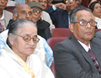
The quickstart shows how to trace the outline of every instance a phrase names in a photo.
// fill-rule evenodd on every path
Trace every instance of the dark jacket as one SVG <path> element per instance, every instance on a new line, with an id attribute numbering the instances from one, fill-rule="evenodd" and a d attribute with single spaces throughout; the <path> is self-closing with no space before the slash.
<path id="1" fill-rule="evenodd" d="M 72 36 L 70 37 L 65 40 L 61 42 L 56 44 L 53 50 L 54 59 L 55 63 L 55 66 L 57 74 L 57 78 L 101 78 L 101 73 L 99 76 L 99 73 L 98 73 L 96 68 L 88 53 L 86 51 L 77 40 L 74 36 Z M 98 38 L 93 38 L 90 43 L 90 45 L 95 56 L 98 62 L 100 67 L 101 67 L 101 42 L 100 44 L 101 40 Z"/>
<path id="2" fill-rule="evenodd" d="M 54 11 L 52 7 L 52 6 L 46 10 L 44 11 L 48 12 L 54 24 L 55 23 L 57 26 L 57 28 L 69 28 L 68 15 L 68 14 L 67 10 L 63 10 L 58 8 Z"/>
<path id="3" fill-rule="evenodd" d="M 38 35 L 42 36 L 43 37 L 47 40 L 48 38 L 52 37 L 51 32 L 50 34 L 50 29 L 49 28 L 50 24 L 44 20 L 39 20 L 37 23 Z"/>

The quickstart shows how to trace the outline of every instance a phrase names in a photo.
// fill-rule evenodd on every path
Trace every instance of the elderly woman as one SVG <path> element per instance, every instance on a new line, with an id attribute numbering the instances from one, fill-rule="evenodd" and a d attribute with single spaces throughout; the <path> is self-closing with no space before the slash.
<path id="1" fill-rule="evenodd" d="M 95 15 L 95 20 L 97 23 L 97 28 L 100 29 L 101 29 L 101 4 L 99 2 L 95 1 L 92 3 L 91 4 L 89 7 L 93 13 L 94 17 Z"/>
<path id="2" fill-rule="evenodd" d="M 36 45 L 39 40 L 39 38 L 37 36 L 37 29 L 34 23 L 28 20 L 20 19 L 16 20 L 11 24 L 11 25 L 9 29 L 8 36 L 8 38 L 6 42 L 4 43 L 7 43 L 1 51 L 0 60 L 0 78 L 54 78 L 54 77 L 51 71 L 44 63 L 40 61 L 38 57 L 34 54 L 33 53 L 34 49 L 35 50 Z"/>

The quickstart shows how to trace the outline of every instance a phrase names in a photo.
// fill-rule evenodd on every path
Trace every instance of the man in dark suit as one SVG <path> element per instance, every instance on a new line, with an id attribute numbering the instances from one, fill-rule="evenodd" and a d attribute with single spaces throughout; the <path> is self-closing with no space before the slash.
<path id="1" fill-rule="evenodd" d="M 61 42 L 57 44 L 56 45 L 53 50 L 54 59 L 55 63 L 55 66 L 57 74 L 57 78 L 101 78 L 101 43 L 98 42 L 101 42 L 101 40 L 98 38 L 94 38 L 96 22 L 95 23 L 94 17 L 90 10 L 89 9 L 82 6 L 80 7 L 78 7 L 72 10 L 71 15 L 70 25 L 70 29 L 73 34 L 73 35 L 62 42 Z"/>
<path id="2" fill-rule="evenodd" d="M 57 3 L 57 4 L 52 5 L 51 7 L 45 10 L 47 12 L 49 13 L 53 22 L 54 23 L 57 25 L 57 28 L 69 28 L 69 23 L 70 23 L 70 13 L 72 9 L 73 9 L 81 4 L 82 0 L 64 0 L 64 3 Z M 64 3 L 65 3 L 65 4 Z"/>

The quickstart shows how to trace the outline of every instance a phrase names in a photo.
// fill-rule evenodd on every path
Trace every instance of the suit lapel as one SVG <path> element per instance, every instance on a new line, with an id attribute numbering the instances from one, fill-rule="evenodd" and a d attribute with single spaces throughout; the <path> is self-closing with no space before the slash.
<path id="1" fill-rule="evenodd" d="M 95 69 L 92 70 L 96 70 L 96 69 L 91 59 L 89 55 L 81 45 L 75 38 L 73 35 L 72 40 L 72 41 L 77 48 L 84 58 L 90 65 L 93 69 L 94 67 Z"/>

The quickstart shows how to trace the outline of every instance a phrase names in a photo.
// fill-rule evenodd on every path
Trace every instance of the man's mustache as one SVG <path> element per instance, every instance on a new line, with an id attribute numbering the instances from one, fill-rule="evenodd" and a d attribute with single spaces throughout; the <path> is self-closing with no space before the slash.
<path id="1" fill-rule="evenodd" d="M 46 7 L 44 5 L 41 6 Z"/>

